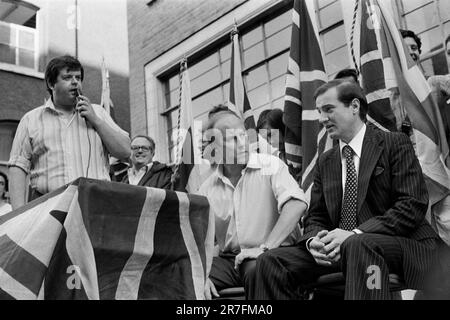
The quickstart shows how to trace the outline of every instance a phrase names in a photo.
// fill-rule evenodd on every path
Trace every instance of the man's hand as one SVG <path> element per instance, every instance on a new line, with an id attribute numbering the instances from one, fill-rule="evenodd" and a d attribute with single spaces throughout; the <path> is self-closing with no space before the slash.
<path id="1" fill-rule="evenodd" d="M 81 95 L 77 97 L 77 99 L 76 110 L 79 112 L 81 117 L 82 117 L 91 123 L 94 127 L 95 128 L 99 122 L 100 120 L 95 113 L 95 112 L 88 98 L 84 96 Z"/>
<path id="2" fill-rule="evenodd" d="M 326 246 L 323 248 L 328 260 L 331 261 L 338 262 L 340 259 L 340 246 L 346 239 L 355 234 L 351 231 L 348 231 L 340 229 L 335 229 L 322 238 L 321 240 Z"/>
<path id="3" fill-rule="evenodd" d="M 322 240 L 322 238 L 326 236 L 329 232 L 326 230 L 321 230 L 317 235 L 317 236 L 312 239 L 309 243 L 309 250 L 317 264 L 323 266 L 331 266 L 332 263 L 329 260 L 324 250 L 325 246 L 325 244 Z"/>
<path id="4" fill-rule="evenodd" d="M 246 259 L 255 259 L 264 252 L 263 251 L 261 248 L 250 248 L 248 249 L 242 249 L 240 253 L 236 256 L 235 261 L 235 269 L 237 269 L 242 262 Z"/>
<path id="5" fill-rule="evenodd" d="M 209 276 L 206 280 L 204 292 L 206 301 L 207 300 L 212 300 L 212 296 L 217 297 L 215 298 L 219 297 L 219 295 L 213 283 L 210 279 Z"/>

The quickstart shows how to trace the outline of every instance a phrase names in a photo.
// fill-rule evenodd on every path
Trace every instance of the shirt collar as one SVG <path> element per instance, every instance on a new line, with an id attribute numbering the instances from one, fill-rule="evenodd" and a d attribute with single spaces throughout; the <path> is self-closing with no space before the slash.
<path id="1" fill-rule="evenodd" d="M 132 165 L 129 169 L 129 170 L 133 175 L 137 175 L 139 173 L 143 171 L 146 173 L 149 171 L 153 164 L 153 162 L 150 162 L 150 163 L 142 167 L 138 170 L 136 171 Z"/>
<path id="2" fill-rule="evenodd" d="M 52 100 L 52 98 L 50 98 L 46 100 L 44 105 L 47 110 L 50 110 L 55 113 L 60 114 L 64 114 L 61 111 L 57 110 Z"/>
<path id="3" fill-rule="evenodd" d="M 363 126 L 354 138 L 347 144 L 349 145 L 358 157 L 359 158 L 361 158 L 361 155 L 363 142 L 367 127 L 364 123 Z M 343 148 L 348 145 L 341 140 L 339 140 L 341 155 L 342 157 L 342 152 Z"/>
<path id="4" fill-rule="evenodd" d="M 249 160 L 245 168 L 243 169 L 242 174 L 244 174 L 247 169 L 262 169 L 263 167 L 263 163 L 262 165 L 261 160 L 257 153 L 250 153 L 249 156 Z M 225 183 L 225 181 L 229 181 L 229 179 L 223 175 L 222 165 L 217 165 L 217 167 L 214 171 L 213 175 L 215 176 L 216 180 L 220 180 Z"/>

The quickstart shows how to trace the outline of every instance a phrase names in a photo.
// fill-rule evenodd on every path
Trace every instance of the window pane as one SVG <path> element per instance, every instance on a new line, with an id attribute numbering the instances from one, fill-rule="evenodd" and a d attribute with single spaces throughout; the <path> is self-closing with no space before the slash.
<path id="1" fill-rule="evenodd" d="M 221 62 L 227 61 L 227 60 L 231 59 L 231 46 L 229 42 L 228 44 L 220 49 L 220 54 Z"/>
<path id="2" fill-rule="evenodd" d="M 10 25 L 6 25 L 0 24 L 0 43 L 7 44 L 11 44 L 11 30 L 9 26 Z"/>
<path id="3" fill-rule="evenodd" d="M 340 2 L 336 1 L 336 2 L 324 8 L 319 11 L 319 17 L 320 25 L 321 29 L 324 29 L 338 22 L 343 19 L 342 12 L 342 10 Z"/>
<path id="4" fill-rule="evenodd" d="M 284 50 L 285 50 L 290 47 L 291 37 L 291 27 L 289 27 L 267 39 L 267 45 L 268 55 L 269 57 Z"/>
<path id="5" fill-rule="evenodd" d="M 3 62 L 11 64 L 15 64 L 15 48 L 8 45 L 2 44 L 0 42 L 0 62 Z"/>
<path id="6" fill-rule="evenodd" d="M 193 117 L 195 118 L 204 113 L 207 112 L 214 106 L 225 102 L 223 97 L 222 94 L 222 88 L 219 87 L 197 98 L 192 102 L 193 112 Z"/>
<path id="7" fill-rule="evenodd" d="M 280 16 L 265 23 L 265 33 L 266 37 L 268 37 L 273 34 L 286 27 L 291 25 L 292 23 L 292 10 L 289 10 Z"/>
<path id="8" fill-rule="evenodd" d="M 243 49 L 244 50 L 245 50 L 259 42 L 261 42 L 263 39 L 262 27 L 260 26 L 255 29 L 245 34 L 241 37 L 242 42 L 241 45 Z"/>
<path id="9" fill-rule="evenodd" d="M 34 68 L 34 51 L 32 51 L 24 49 L 19 49 L 19 65 L 22 66 L 29 68 Z"/>
<path id="10" fill-rule="evenodd" d="M 259 44 L 249 49 L 244 52 L 244 64 L 245 68 L 248 68 L 256 64 L 264 59 L 264 48 L 262 43 Z"/>
<path id="11" fill-rule="evenodd" d="M 408 28 L 416 33 L 420 33 L 427 29 L 437 25 L 439 21 L 436 8 L 434 3 L 431 3 L 418 10 L 406 15 L 405 18 Z"/>
<path id="12" fill-rule="evenodd" d="M 273 100 L 272 107 L 274 109 L 279 109 L 284 110 L 284 97 L 278 99 L 274 101 Z"/>
<path id="13" fill-rule="evenodd" d="M 29 32 L 25 31 L 20 31 L 19 34 L 19 47 L 25 49 L 34 50 L 34 33 Z"/>
<path id="14" fill-rule="evenodd" d="M 450 1 L 446 0 L 440 0 L 439 3 L 440 17 L 441 15 L 442 20 L 446 21 L 450 19 Z"/>
<path id="15" fill-rule="evenodd" d="M 325 53 L 328 53 L 342 46 L 346 43 L 345 32 L 344 25 L 340 25 L 339 27 L 333 29 L 328 32 L 323 34 L 324 43 L 324 47 Z"/>
<path id="16" fill-rule="evenodd" d="M 422 43 L 422 55 L 431 51 L 434 51 L 439 49 L 443 47 L 441 29 L 442 28 L 438 27 L 433 29 L 419 35 L 421 39 Z"/>
<path id="17" fill-rule="evenodd" d="M 343 69 L 348 67 L 349 63 L 348 51 L 347 46 L 345 46 L 340 49 L 333 52 L 325 56 L 325 60 L 326 70 L 329 75 L 332 75 L 338 72 Z"/>
<path id="18" fill-rule="evenodd" d="M 285 93 L 285 88 L 286 78 L 285 76 L 281 76 L 281 77 L 271 81 L 270 86 L 271 84 L 272 99 L 274 99 L 274 100 L 280 97 L 283 97 Z"/>
<path id="19" fill-rule="evenodd" d="M 251 90 L 259 86 L 264 83 L 268 82 L 267 75 L 266 66 L 264 65 L 262 66 L 257 68 L 251 71 L 246 77 L 246 86 L 247 90 Z"/>
<path id="20" fill-rule="evenodd" d="M 192 96 L 195 96 L 204 91 L 216 85 L 221 82 L 221 76 L 220 71 L 218 67 L 217 67 L 212 70 L 191 81 L 191 92 Z"/>
<path id="21" fill-rule="evenodd" d="M 270 79 L 273 79 L 283 74 L 287 74 L 287 69 L 289 56 L 289 52 L 287 52 L 269 61 L 269 73 Z"/>
<path id="22" fill-rule="evenodd" d="M 169 79 L 169 86 L 168 90 L 171 91 L 172 91 L 178 88 L 179 86 L 179 75 L 177 74 L 173 76 Z M 192 77 L 191 74 L 191 69 L 189 69 L 190 77 Z"/>
<path id="23" fill-rule="evenodd" d="M 335 1 L 337 0 L 317 0 L 318 5 L 317 5 L 319 9 L 320 9 L 330 4 Z"/>
<path id="24" fill-rule="evenodd" d="M 402 0 L 403 8 L 404 8 L 404 12 L 407 13 L 425 4 L 430 3 L 430 0 Z M 446 1 L 448 0 L 443 0 Z"/>
<path id="25" fill-rule="evenodd" d="M 222 80 L 225 80 L 230 78 L 230 74 L 231 60 L 228 60 L 228 61 L 222 64 L 221 67 L 222 76 Z"/>
<path id="26" fill-rule="evenodd" d="M 255 108 L 261 106 L 270 102 L 269 95 L 269 89 L 267 84 L 266 84 L 251 91 L 248 91 L 248 97 L 252 108 Z"/>
<path id="27" fill-rule="evenodd" d="M 189 68 L 190 78 L 194 79 L 209 70 L 218 65 L 218 53 L 216 52 L 193 66 Z"/>

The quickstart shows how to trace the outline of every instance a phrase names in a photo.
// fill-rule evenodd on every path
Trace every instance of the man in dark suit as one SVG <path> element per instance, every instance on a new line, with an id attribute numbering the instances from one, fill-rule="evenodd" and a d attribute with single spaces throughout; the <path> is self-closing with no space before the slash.
<path id="1" fill-rule="evenodd" d="M 166 189 L 171 189 L 172 182 L 171 184 L 172 169 L 166 165 L 156 161 L 152 161 L 155 153 L 155 143 L 152 138 L 144 135 L 138 135 L 131 140 L 131 148 L 132 152 L 131 159 L 132 166 L 128 170 L 127 175 L 123 178 L 122 182 L 134 185 Z"/>
<path id="2" fill-rule="evenodd" d="M 304 235 L 296 246 L 269 250 L 258 258 L 256 266 L 256 299 L 291 299 L 300 298 L 299 292 L 305 284 L 313 282 L 321 275 L 341 270 L 345 277 L 345 299 L 390 299 L 389 284 L 389 273 L 399 274 L 410 288 L 420 289 L 426 286 L 428 273 L 435 260 L 435 251 L 440 240 L 425 219 L 428 203 L 428 195 L 420 166 L 409 138 L 401 133 L 387 133 L 365 124 L 367 109 L 366 98 L 357 84 L 342 80 L 334 80 L 319 88 L 315 95 L 321 122 L 331 138 L 339 140 L 339 144 L 318 158 L 311 196 L 311 204 L 305 223 Z"/>

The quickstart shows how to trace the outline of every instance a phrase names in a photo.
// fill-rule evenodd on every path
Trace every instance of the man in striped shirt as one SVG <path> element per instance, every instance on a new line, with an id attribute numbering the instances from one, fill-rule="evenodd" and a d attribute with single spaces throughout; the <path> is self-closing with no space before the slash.
<path id="1" fill-rule="evenodd" d="M 17 209 L 26 203 L 26 178 L 29 173 L 32 190 L 32 198 L 48 193 L 80 177 L 86 177 L 103 180 L 109 180 L 109 169 L 108 154 L 120 159 L 128 158 L 131 154 L 129 135 L 116 124 L 101 106 L 90 103 L 89 99 L 81 94 L 84 69 L 78 60 L 70 56 L 62 56 L 53 59 L 48 63 L 45 74 L 47 89 L 51 96 L 45 104 L 26 113 L 20 122 L 14 140 L 9 161 L 10 173 L 10 196 L 13 209 Z"/>

